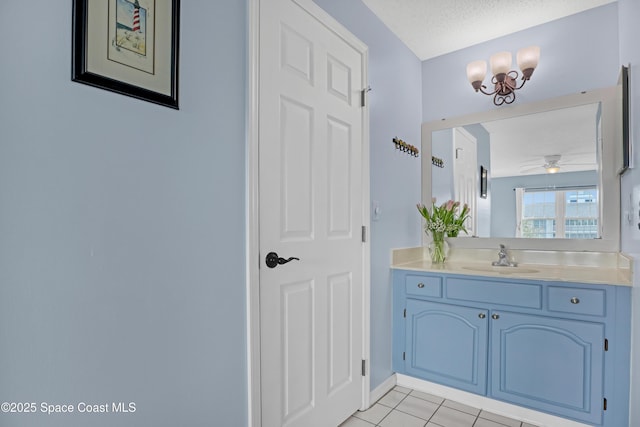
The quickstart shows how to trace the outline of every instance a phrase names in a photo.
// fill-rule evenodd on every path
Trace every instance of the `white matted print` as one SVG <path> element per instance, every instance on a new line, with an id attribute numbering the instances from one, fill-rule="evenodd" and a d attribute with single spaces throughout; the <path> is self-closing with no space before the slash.
<path id="1" fill-rule="evenodd" d="M 108 59 L 146 72 L 154 75 L 154 50 L 155 30 L 154 26 L 155 14 L 155 0 L 109 0 L 109 38 Z"/>

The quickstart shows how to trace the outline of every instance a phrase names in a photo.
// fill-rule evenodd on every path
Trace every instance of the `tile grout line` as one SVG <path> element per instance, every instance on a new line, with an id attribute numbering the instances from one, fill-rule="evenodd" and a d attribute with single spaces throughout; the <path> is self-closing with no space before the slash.
<path id="1" fill-rule="evenodd" d="M 472 427 L 481 419 L 483 419 L 499 425 L 502 427 L 507 427 L 509 426 L 500 422 L 486 418 L 481 416 L 483 409 L 481 408 L 472 408 L 479 411 L 477 415 L 472 414 L 463 410 L 443 405 L 448 400 L 437 396 L 433 396 L 443 400 L 439 404 L 433 401 L 416 396 L 412 394 L 415 390 L 411 389 L 407 393 L 397 390 L 395 392 L 404 396 L 392 407 L 380 402 L 381 399 L 374 403 L 391 409 L 378 423 L 374 424 L 367 421 L 368 420 L 362 420 L 376 427 L 380 427 L 382 422 L 389 417 L 390 414 L 395 411 L 407 415 L 414 417 L 421 420 L 425 420 L 425 419 L 408 412 L 398 409 L 401 403 L 405 401 L 408 396 L 436 405 L 437 405 L 437 408 L 426 421 L 425 425 L 431 422 L 434 425 L 438 427 L 443 427 L 431 421 L 441 408 L 445 408 L 475 417 Z M 520 424 L 518 427 L 523 427 L 524 421 L 512 419 Z M 393 389 L 389 391 L 395 391 Z"/>
<path id="2" fill-rule="evenodd" d="M 400 392 L 398 393 L 404 394 L 404 396 L 395 406 L 391 408 L 391 411 L 384 416 L 384 417 L 375 425 L 379 427 L 383 420 L 387 418 L 392 412 L 396 410 L 397 406 L 403 401 L 407 398 L 406 397 L 410 394 L 410 392 L 406 394 Z M 379 403 L 382 399 L 382 398 L 376 402 L 377 403 Z M 389 407 L 385 405 L 381 403 L 380 403 L 382 406 Z M 393 391 L 393 390 L 394 389 L 390 390 Z"/>
<path id="3" fill-rule="evenodd" d="M 396 408 L 409 396 L 410 396 L 413 390 L 406 394 L 402 393 L 404 396 L 396 406 L 392 408 L 392 410 L 384 417 L 380 421 L 376 426 L 379 427 L 381 422 L 389 416 L 392 412 L 396 411 L 419 419 L 424 420 L 424 419 L 412 414 L 403 411 Z M 437 411 L 441 407 L 444 402 L 443 398 L 442 403 L 438 404 L 438 408 L 434 412 L 428 420 L 426 420 L 425 425 L 429 423 L 429 421 Z M 422 399 L 412 395 L 412 397 L 434 404 L 436 402 L 432 402 L 425 399 Z M 381 404 L 385 407 L 386 405 Z"/>
<path id="4" fill-rule="evenodd" d="M 480 409 L 478 413 L 478 415 L 476 415 L 476 417 L 472 425 L 472 427 L 474 427 L 480 417 L 479 416 L 482 411 L 482 409 Z"/>
<path id="5" fill-rule="evenodd" d="M 445 401 L 444 397 L 441 403 L 440 403 L 438 407 L 431 416 L 430 416 L 425 425 L 429 423 L 434 416 L 442 407 Z"/>

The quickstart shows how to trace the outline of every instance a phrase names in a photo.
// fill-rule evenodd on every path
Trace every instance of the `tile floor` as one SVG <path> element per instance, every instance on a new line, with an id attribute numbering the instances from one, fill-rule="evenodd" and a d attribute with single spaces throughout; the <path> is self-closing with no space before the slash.
<path id="1" fill-rule="evenodd" d="M 374 426 L 385 427 L 536 427 L 529 424 L 485 411 L 429 394 L 397 386 L 365 412 L 357 412 L 338 427 L 370 427 Z"/>

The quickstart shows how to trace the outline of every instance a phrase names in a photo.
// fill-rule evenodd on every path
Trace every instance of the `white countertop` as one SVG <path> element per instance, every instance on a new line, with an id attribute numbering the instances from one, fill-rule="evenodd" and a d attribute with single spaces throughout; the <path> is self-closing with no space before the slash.
<path id="1" fill-rule="evenodd" d="M 511 258 L 516 260 L 523 259 L 516 267 L 492 267 L 488 255 L 496 258 L 497 250 L 457 249 L 457 256 L 453 256 L 442 265 L 433 265 L 422 247 L 417 248 L 398 249 L 392 250 L 392 261 L 391 268 L 428 272 L 469 275 L 478 276 L 566 282 L 628 286 L 632 284 L 631 260 L 625 255 L 617 253 L 590 253 L 555 251 L 515 251 Z"/>

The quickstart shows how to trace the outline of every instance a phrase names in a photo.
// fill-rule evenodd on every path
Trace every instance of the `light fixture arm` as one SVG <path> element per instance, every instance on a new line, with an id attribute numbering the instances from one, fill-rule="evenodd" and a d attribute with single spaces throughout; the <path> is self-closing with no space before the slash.
<path id="1" fill-rule="evenodd" d="M 479 91 L 486 95 L 494 96 L 494 104 L 498 106 L 505 104 L 512 104 L 515 100 L 515 92 L 513 91 L 520 89 L 526 81 L 523 75 L 523 83 L 518 88 L 516 81 L 518 77 L 518 73 L 515 71 L 511 71 L 507 73 L 496 76 L 493 76 L 491 82 L 494 86 L 494 91 L 490 92 L 486 91 L 486 85 L 473 86 L 477 93 Z"/>

